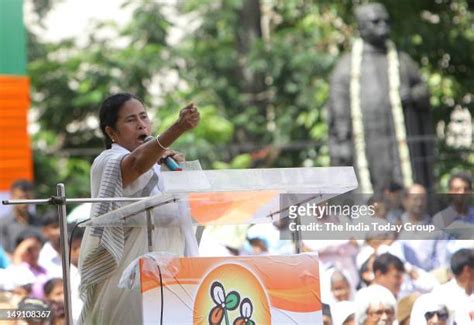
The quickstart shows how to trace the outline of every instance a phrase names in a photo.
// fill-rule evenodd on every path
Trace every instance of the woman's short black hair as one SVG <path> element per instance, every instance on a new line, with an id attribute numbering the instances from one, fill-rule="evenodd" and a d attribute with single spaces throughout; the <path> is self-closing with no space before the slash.
<path id="1" fill-rule="evenodd" d="M 59 227 L 59 218 L 58 213 L 56 209 L 49 209 L 41 218 L 41 222 L 43 227 L 49 226 L 58 227 Z"/>
<path id="2" fill-rule="evenodd" d="M 46 295 L 49 295 L 53 290 L 56 285 L 61 283 L 62 285 L 63 281 L 61 278 L 52 278 L 46 282 L 43 286 L 43 290 Z"/>
<path id="3" fill-rule="evenodd" d="M 457 277 L 461 275 L 463 271 L 466 266 L 470 267 L 474 267 L 474 249 L 461 249 L 457 251 L 456 251 L 451 258 L 451 261 L 450 261 L 452 273 Z"/>
<path id="4" fill-rule="evenodd" d="M 23 241 L 29 238 L 36 238 L 41 245 L 43 244 L 43 239 L 41 234 L 39 231 L 32 229 L 26 229 L 22 231 L 21 231 L 16 240 L 15 245 L 16 243 L 15 247 L 19 247 L 17 246 Z"/>
<path id="5" fill-rule="evenodd" d="M 405 270 L 403 262 L 396 256 L 389 253 L 385 253 L 376 257 L 373 264 L 373 271 L 374 275 L 378 270 L 379 272 L 380 270 L 381 274 L 386 274 L 389 272 L 390 266 L 393 266 L 396 270 L 401 272 L 405 272 Z"/>
<path id="6" fill-rule="evenodd" d="M 12 191 L 16 189 L 19 189 L 24 192 L 32 192 L 34 189 L 33 183 L 31 181 L 24 179 L 18 179 L 11 185 L 10 190 Z"/>
<path id="7" fill-rule="evenodd" d="M 143 101 L 136 96 L 132 94 L 128 93 L 117 93 L 106 98 L 102 103 L 100 109 L 99 115 L 100 123 L 100 127 L 105 139 L 105 145 L 106 149 L 111 149 L 112 141 L 104 129 L 108 126 L 115 129 L 119 111 L 124 104 L 129 100 L 133 98 L 139 100 L 143 105 Z"/>

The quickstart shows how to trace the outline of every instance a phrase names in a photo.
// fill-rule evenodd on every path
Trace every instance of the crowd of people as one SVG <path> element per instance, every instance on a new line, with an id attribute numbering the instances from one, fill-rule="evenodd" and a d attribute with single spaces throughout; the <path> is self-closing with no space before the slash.
<path id="1" fill-rule="evenodd" d="M 321 299 L 323 304 L 324 324 L 473 324 L 474 320 L 474 209 L 472 205 L 472 179 L 468 173 L 455 173 L 450 177 L 444 206 L 429 196 L 423 185 L 415 184 L 406 189 L 395 183 L 390 183 L 368 200 L 375 205 L 376 217 L 393 224 L 411 223 L 417 225 L 435 225 L 437 229 L 462 229 L 464 232 L 443 232 L 430 235 L 421 231 L 417 233 L 402 231 L 396 235 L 367 232 L 364 238 L 341 240 L 302 240 L 302 250 L 308 252 L 318 252 L 320 261 Z M 285 254 L 294 252 L 293 242 L 279 240 L 279 228 L 283 229 L 281 224 L 252 225 L 243 235 L 238 234 L 243 240 L 233 240 L 221 241 L 221 247 L 231 245 L 229 253 L 248 254 Z M 212 254 L 205 240 L 201 253 Z"/>
<path id="2" fill-rule="evenodd" d="M 302 240 L 301 249 L 306 252 L 318 251 L 320 262 L 320 279 L 324 324 L 471 324 L 474 320 L 474 239 L 467 237 L 461 238 L 455 233 L 441 237 L 415 239 L 402 232 L 396 237 L 382 237 L 368 233 L 365 239 L 329 240 Z M 38 217 L 28 205 L 15 205 L 9 213 L 0 218 L 0 308 L 27 308 L 35 310 L 51 310 L 54 324 L 62 324 L 65 320 L 63 282 L 59 240 L 59 224 L 57 212 L 54 208 Z M 376 216 L 392 223 L 434 224 L 443 229 L 457 223 L 459 228 L 474 227 L 474 208 L 471 204 L 472 178 L 466 173 L 452 174 L 448 184 L 449 202 L 436 213 L 430 213 L 428 194 L 422 185 L 415 184 L 406 189 L 395 183 L 391 183 L 369 200 L 376 205 Z M 295 252 L 295 244 L 290 240 L 280 240 L 280 232 L 285 230 L 286 224 L 280 221 L 274 224 L 263 224 L 236 227 L 232 226 L 207 227 L 200 245 L 200 255 L 235 255 L 290 254 Z M 83 230 L 80 226 L 74 230 L 71 241 L 71 289 L 74 321 L 78 319 L 82 304 L 79 294 L 80 275 L 77 267 Z M 26 199 L 32 197 L 33 186 L 29 181 L 21 180 L 14 183 L 11 188 L 11 199 Z M 74 222 L 68 226 L 70 236 Z"/>
<path id="3" fill-rule="evenodd" d="M 43 312 L 48 312 L 50 317 L 37 319 L 36 324 L 65 324 L 64 297 L 60 248 L 60 237 L 58 213 L 56 209 L 52 209 L 41 215 L 35 213 L 32 206 L 24 204 L 14 206 L 6 215 L 0 216 L 0 309 L 16 309 Z M 73 310 L 73 316 L 78 317 L 82 304 L 78 290 L 80 279 L 78 269 L 79 252 L 84 228 L 76 227 L 73 232 L 74 223 L 68 223 L 68 230 L 71 246 L 71 290 Z M 26 180 L 18 180 L 12 184 L 10 193 L 11 199 L 16 200 L 31 199 L 33 195 L 33 184 Z M 16 320 L 12 320 L 9 324 L 14 324 Z"/>

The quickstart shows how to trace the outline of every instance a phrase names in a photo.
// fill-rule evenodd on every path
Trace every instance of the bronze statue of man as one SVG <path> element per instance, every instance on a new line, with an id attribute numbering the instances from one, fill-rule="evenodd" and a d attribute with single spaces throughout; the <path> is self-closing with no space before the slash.
<path id="1" fill-rule="evenodd" d="M 330 95 L 328 104 L 329 146 L 332 165 L 355 165 L 361 191 L 368 193 L 379 190 L 387 181 L 395 181 L 407 187 L 415 182 L 424 185 L 428 190 L 432 188 L 432 172 L 434 143 L 428 91 L 413 60 L 405 53 L 398 51 L 389 39 L 390 30 L 388 13 L 384 6 L 378 3 L 371 3 L 357 7 L 355 11 L 360 38 L 354 41 L 351 53 L 345 54 L 338 63 L 333 72 L 330 83 Z"/>

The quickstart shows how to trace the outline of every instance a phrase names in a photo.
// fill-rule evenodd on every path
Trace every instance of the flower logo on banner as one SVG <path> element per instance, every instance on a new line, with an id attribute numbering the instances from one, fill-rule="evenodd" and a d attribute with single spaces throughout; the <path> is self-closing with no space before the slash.
<path id="1" fill-rule="evenodd" d="M 217 264 L 202 278 L 194 298 L 193 315 L 193 324 L 232 325 L 242 325 L 271 324 L 271 319 L 270 302 L 267 295 L 266 290 L 261 281 L 251 269 L 240 263 L 228 263 L 224 264 Z"/>
<path id="2" fill-rule="evenodd" d="M 240 314 L 241 316 L 234 320 L 234 321 L 233 325 L 255 325 L 254 321 L 250 319 L 252 315 L 253 311 L 253 306 L 250 299 L 246 298 L 244 298 L 241 303 L 240 308 Z"/>
<path id="3" fill-rule="evenodd" d="M 227 311 L 230 310 L 235 310 L 238 306 L 240 302 L 240 296 L 238 292 L 232 291 L 226 295 L 225 290 L 223 286 L 220 282 L 216 281 L 212 283 L 210 293 L 212 299 L 216 305 L 209 314 L 209 323 L 213 325 L 220 325 L 225 316 L 226 325 L 229 325 L 229 317 Z"/>

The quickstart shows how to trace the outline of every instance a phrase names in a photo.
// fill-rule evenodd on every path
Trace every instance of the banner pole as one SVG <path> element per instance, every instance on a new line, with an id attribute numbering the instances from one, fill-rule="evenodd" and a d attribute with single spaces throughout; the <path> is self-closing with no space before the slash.
<path id="1" fill-rule="evenodd" d="M 73 323 L 72 318 L 72 314 L 70 276 L 69 246 L 68 238 L 66 205 L 65 188 L 64 184 L 60 183 L 57 186 L 57 196 L 60 200 L 60 204 L 57 205 L 59 219 L 60 233 L 60 240 L 62 265 L 64 297 L 64 304 L 66 315 L 66 323 L 72 325 Z"/>

